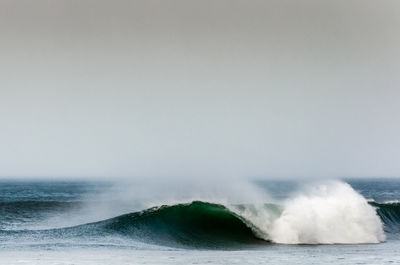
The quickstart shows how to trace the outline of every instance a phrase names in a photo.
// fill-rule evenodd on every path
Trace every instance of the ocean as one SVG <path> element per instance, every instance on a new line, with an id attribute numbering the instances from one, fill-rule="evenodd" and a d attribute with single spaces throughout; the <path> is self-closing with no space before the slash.
<path id="1" fill-rule="evenodd" d="M 261 180 L 251 182 L 252 191 L 243 185 L 230 191 L 218 192 L 218 196 L 179 185 L 170 193 L 162 194 L 163 187 L 152 190 L 154 183 L 144 186 L 137 183 L 125 183 L 74 181 L 0 181 L 0 264 L 210 264 L 400 264 L 400 258 L 400 183 L 399 179 L 350 179 L 325 181 Z M 185 195 L 173 197 L 178 193 Z"/>

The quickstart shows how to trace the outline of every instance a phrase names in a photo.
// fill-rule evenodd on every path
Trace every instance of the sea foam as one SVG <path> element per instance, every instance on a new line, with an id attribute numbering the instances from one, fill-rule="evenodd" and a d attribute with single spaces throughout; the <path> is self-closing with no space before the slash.
<path id="1" fill-rule="evenodd" d="M 251 211 L 242 211 L 238 213 L 257 227 L 257 235 L 276 243 L 287 244 L 345 244 L 368 243 L 377 243 L 385 241 L 385 236 L 380 219 L 372 206 L 368 204 L 367 200 L 355 191 L 346 183 L 333 181 L 329 183 L 314 185 L 302 193 L 295 196 L 283 203 L 281 215 L 270 214 L 270 209 L 264 208 L 264 212 L 260 212 L 260 208 L 254 215 Z"/>

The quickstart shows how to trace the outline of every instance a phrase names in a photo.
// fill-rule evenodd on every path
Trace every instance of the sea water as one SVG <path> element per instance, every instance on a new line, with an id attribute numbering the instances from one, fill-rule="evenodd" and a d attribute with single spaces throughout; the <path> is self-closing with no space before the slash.
<path id="1" fill-rule="evenodd" d="M 152 189 L 147 186 L 145 192 L 146 196 L 137 196 L 144 188 L 134 184 L 119 184 L 107 182 L 55 181 L 0 181 L 0 264 L 329 264 L 393 264 L 400 263 L 398 252 L 400 245 L 400 179 L 354 179 L 338 181 L 251 181 L 255 191 L 242 187 L 246 193 L 260 193 L 256 200 L 251 196 L 237 196 L 221 193 L 216 196 L 202 195 L 192 187 L 194 195 L 177 196 L 171 200 L 171 193 L 152 202 Z"/>

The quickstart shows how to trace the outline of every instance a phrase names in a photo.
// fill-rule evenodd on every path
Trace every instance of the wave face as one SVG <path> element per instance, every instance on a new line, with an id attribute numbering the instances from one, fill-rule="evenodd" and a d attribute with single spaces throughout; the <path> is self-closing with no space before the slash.
<path id="1" fill-rule="evenodd" d="M 125 236 L 137 238 L 152 243 L 173 246 L 205 247 L 209 248 L 232 247 L 240 245 L 253 245 L 262 243 L 263 241 L 255 236 L 248 223 L 242 218 L 221 205 L 197 201 L 187 204 L 179 204 L 171 206 L 166 206 L 156 207 L 140 212 L 123 215 L 106 221 L 102 224 L 107 231 L 114 231 Z"/>

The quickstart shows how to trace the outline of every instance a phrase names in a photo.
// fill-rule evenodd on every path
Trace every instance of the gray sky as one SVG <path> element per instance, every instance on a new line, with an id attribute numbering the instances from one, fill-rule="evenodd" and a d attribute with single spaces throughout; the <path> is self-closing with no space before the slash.
<path id="1" fill-rule="evenodd" d="M 1 0 L 0 6 L 0 177 L 182 177 L 195 178 L 200 176 L 225 177 L 275 177 L 400 176 L 400 1 L 361 1 L 289 0 L 261 1 L 207 0 L 79 1 L 69 0 L 27 1 Z"/>

